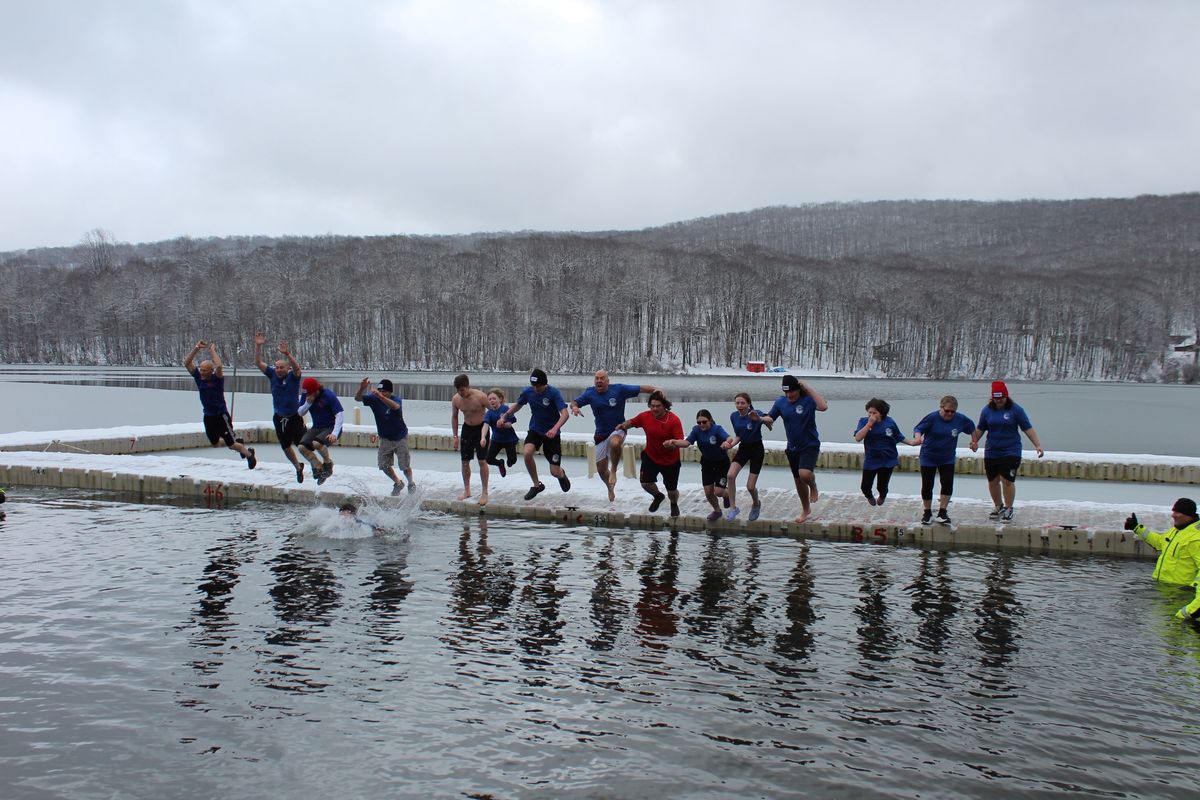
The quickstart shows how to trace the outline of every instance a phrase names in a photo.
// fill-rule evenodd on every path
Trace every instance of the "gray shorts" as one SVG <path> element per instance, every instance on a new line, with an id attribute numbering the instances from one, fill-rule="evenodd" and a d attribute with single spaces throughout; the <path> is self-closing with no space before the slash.
<path id="1" fill-rule="evenodd" d="M 396 464 L 402 471 L 410 470 L 410 454 L 407 437 L 397 440 L 391 440 L 380 437 L 378 447 L 378 468 L 385 471 L 392 466 L 394 456 Z"/>
<path id="2" fill-rule="evenodd" d="M 619 436 L 623 445 L 626 438 L 626 430 L 617 429 L 603 439 L 604 440 L 595 444 L 595 458 L 597 462 L 609 459 L 610 440 L 615 436 Z"/>

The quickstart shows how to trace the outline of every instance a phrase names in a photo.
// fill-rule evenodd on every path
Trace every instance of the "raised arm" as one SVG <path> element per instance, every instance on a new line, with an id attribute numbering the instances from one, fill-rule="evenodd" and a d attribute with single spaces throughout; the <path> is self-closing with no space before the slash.
<path id="1" fill-rule="evenodd" d="M 254 351 L 255 363 L 260 372 L 267 370 L 267 365 L 263 358 L 262 350 L 266 340 L 265 334 L 261 332 L 256 332 L 254 336 Z"/>
<path id="2" fill-rule="evenodd" d="M 354 400 L 361 403 L 366 394 L 373 394 L 374 392 L 368 390 L 370 383 L 369 377 L 364 377 L 361 381 L 359 386 L 354 396 Z"/>
<path id="3" fill-rule="evenodd" d="M 823 412 L 827 410 L 828 405 L 824 397 L 805 381 L 800 381 L 800 384 L 808 394 L 814 400 L 816 411 Z"/>
<path id="4" fill-rule="evenodd" d="M 197 343 L 184 359 L 182 365 L 189 374 L 195 371 L 194 359 L 202 350 L 208 347 L 208 343 L 200 339 Z"/>
<path id="5" fill-rule="evenodd" d="M 280 341 L 277 347 L 278 351 L 285 357 L 292 371 L 296 377 L 300 377 L 302 373 L 301 367 L 298 362 L 291 353 L 286 341 Z"/>
<path id="6" fill-rule="evenodd" d="M 214 373 L 219 377 L 223 377 L 223 363 L 218 354 L 214 343 L 209 343 L 208 347 L 214 367 Z"/>

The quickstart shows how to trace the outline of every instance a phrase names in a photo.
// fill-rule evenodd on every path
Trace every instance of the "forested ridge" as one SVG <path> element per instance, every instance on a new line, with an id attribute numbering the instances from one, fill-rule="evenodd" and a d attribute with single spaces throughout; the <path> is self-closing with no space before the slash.
<path id="1" fill-rule="evenodd" d="M 602 366 L 625 372 L 740 366 L 752 359 L 796 369 L 929 377 L 1196 381 L 1194 357 L 1172 358 L 1173 348 L 1194 342 L 1200 281 L 1200 194 L 1108 200 L 991 202 L 897 201 L 768 208 L 695 220 L 639 231 L 590 233 L 498 233 L 446 236 L 182 238 L 147 244 L 122 244 L 106 231 L 91 231 L 77 246 L 0 253 L 0 359 L 8 363 L 176 364 L 198 338 L 214 338 L 228 357 L 238 347 L 246 360 L 254 330 L 289 341 L 304 364 L 361 369 L 436 369 L 590 371 Z"/>

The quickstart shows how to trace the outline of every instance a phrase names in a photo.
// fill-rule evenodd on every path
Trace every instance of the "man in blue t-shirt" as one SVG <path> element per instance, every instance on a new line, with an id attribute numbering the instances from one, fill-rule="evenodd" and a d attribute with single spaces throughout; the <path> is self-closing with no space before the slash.
<path id="1" fill-rule="evenodd" d="M 410 452 L 407 440 L 408 430 L 402 414 L 402 400 L 394 395 L 394 387 L 390 379 L 382 379 L 373 392 L 370 388 L 370 379 L 365 377 L 360 384 L 354 399 L 373 411 L 379 436 L 377 467 L 393 480 L 392 496 L 398 496 L 404 489 L 404 483 L 399 477 L 393 465 L 393 459 L 408 479 L 408 490 L 410 494 L 416 491 L 410 460 Z"/>
<path id="2" fill-rule="evenodd" d="M 638 397 L 640 393 L 652 394 L 658 388 L 647 385 L 612 384 L 605 369 L 595 373 L 593 386 L 585 390 L 569 404 L 571 413 L 577 416 L 583 416 L 581 406 L 591 406 L 595 420 L 595 456 L 597 472 L 608 488 L 609 501 L 615 501 L 615 486 L 622 458 L 622 446 L 627 432 L 617 427 L 624 421 L 625 401 Z"/>
<path id="3" fill-rule="evenodd" d="M 335 393 L 321 384 L 314 376 L 303 378 L 301 386 L 306 398 L 297 411 L 300 415 L 311 412 L 312 424 L 300 441 L 300 452 L 310 463 L 319 486 L 333 474 L 334 465 L 327 446 L 336 444 L 343 428 L 344 410 Z"/>
<path id="4" fill-rule="evenodd" d="M 796 523 L 804 523 L 811 514 L 811 503 L 818 499 L 818 495 L 814 472 L 820 450 L 820 441 L 815 422 L 815 412 L 823 412 L 829 408 L 824 398 L 805 382 L 786 374 L 782 381 L 783 395 L 776 399 L 768 414 L 759 416 L 757 411 L 751 413 L 751 417 L 770 425 L 777 420 L 783 420 L 787 439 L 786 454 L 802 508 L 802 514 L 795 518 Z"/>
<path id="5" fill-rule="evenodd" d="M 305 433 L 306 427 L 302 416 L 297 413 L 300 403 L 300 384 L 302 377 L 300 366 L 289 350 L 286 342 L 280 341 L 276 349 L 284 357 L 276 360 L 272 367 L 268 367 L 263 358 L 263 349 L 266 339 L 265 334 L 258 332 L 254 336 L 256 366 L 269 380 L 273 406 L 273 424 L 280 447 L 295 469 L 298 483 L 303 483 L 304 468 L 294 449 Z"/>
<path id="6" fill-rule="evenodd" d="M 551 474 L 557 478 L 563 492 L 568 492 L 572 486 L 561 465 L 561 443 L 559 433 L 569 416 L 567 405 L 559 391 L 548 384 L 547 374 L 542 369 L 533 369 L 530 378 L 530 386 L 525 388 L 517 400 L 500 421 L 499 426 L 503 427 L 511 424 L 520 408 L 525 405 L 530 405 L 531 417 L 523 449 L 524 460 L 533 485 L 523 498 L 530 501 L 546 488 L 539 480 L 534 455 L 540 448 L 550 465 Z"/>
<path id="7" fill-rule="evenodd" d="M 235 437 L 231 418 L 224 399 L 223 365 L 214 345 L 201 339 L 184 359 L 183 366 L 196 383 L 202 405 L 204 429 L 211 445 L 216 447 L 221 440 L 228 448 L 237 452 L 248 464 L 248 469 L 254 469 L 257 463 L 254 449 L 246 447 L 242 439 Z M 209 350 L 211 358 L 200 362 L 198 368 L 194 363 L 195 357 L 205 348 Z"/>

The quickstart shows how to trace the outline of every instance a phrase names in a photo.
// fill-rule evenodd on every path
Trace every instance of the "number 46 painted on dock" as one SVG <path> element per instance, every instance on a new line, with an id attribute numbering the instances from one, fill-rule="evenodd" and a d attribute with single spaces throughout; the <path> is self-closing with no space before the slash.
<path id="1" fill-rule="evenodd" d="M 207 505 L 211 506 L 215 503 L 220 505 L 224 500 L 223 484 L 217 483 L 210 483 L 205 486 L 203 493 L 206 499 Z"/>

